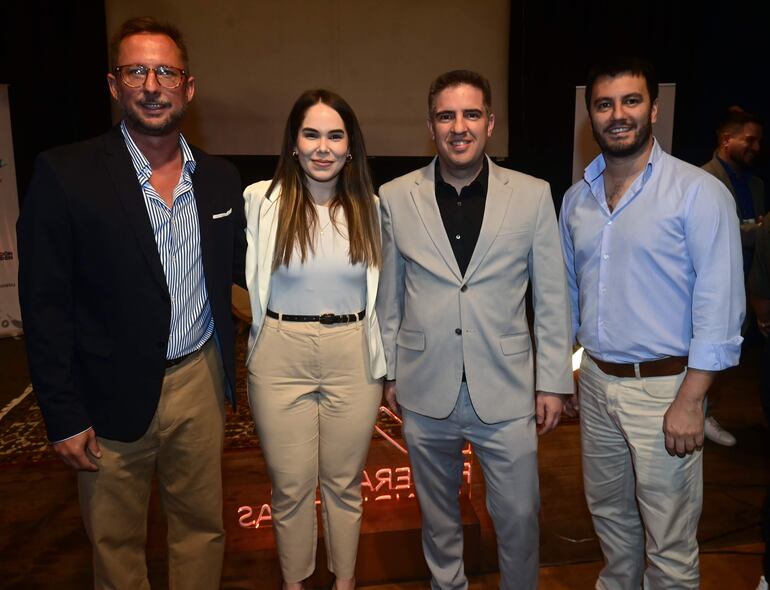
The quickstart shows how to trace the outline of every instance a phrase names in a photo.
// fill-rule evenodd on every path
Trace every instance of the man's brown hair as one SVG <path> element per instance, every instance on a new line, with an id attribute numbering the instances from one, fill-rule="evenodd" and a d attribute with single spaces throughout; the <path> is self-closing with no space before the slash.
<path id="1" fill-rule="evenodd" d="M 159 21 L 152 17 L 145 16 L 132 18 L 125 21 L 111 39 L 109 50 L 110 58 L 110 68 L 112 69 L 122 64 L 116 63 L 121 42 L 127 37 L 138 34 L 161 34 L 167 36 L 175 43 L 179 50 L 182 58 L 184 70 L 189 74 L 189 65 L 188 52 L 180 30 L 175 26 L 169 23 Z"/>

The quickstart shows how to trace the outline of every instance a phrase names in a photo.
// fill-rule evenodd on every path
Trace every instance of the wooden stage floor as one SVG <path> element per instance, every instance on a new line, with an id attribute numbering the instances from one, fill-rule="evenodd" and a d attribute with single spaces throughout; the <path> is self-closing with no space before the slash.
<path id="1" fill-rule="evenodd" d="M 723 373 L 714 391 L 715 415 L 739 439 L 736 447 L 728 448 L 707 443 L 705 450 L 705 501 L 699 532 L 703 589 L 754 589 L 761 572 L 761 543 L 758 523 L 763 495 L 770 480 L 768 457 L 770 438 L 758 400 L 759 347 L 748 347 L 742 366 Z M 50 589 L 82 589 L 90 587 L 90 550 L 79 516 L 74 475 L 56 460 L 0 463 L 0 588 L 19 590 Z M 579 429 L 577 423 L 566 423 L 540 441 L 541 525 L 541 589 L 591 589 L 601 565 L 601 556 L 583 497 L 579 451 Z M 279 588 L 279 577 L 269 524 L 264 521 L 259 529 L 242 527 L 257 518 L 262 504 L 269 501 L 269 486 L 258 447 L 228 451 L 224 456 L 225 515 L 228 538 L 222 589 Z M 407 561 L 420 561 L 416 512 L 406 486 L 405 457 L 380 438 L 373 444 L 367 468 L 372 485 L 367 503 L 362 550 L 359 566 L 372 570 L 408 571 Z M 471 588 L 477 590 L 497 588 L 494 534 L 484 508 L 483 482 L 477 465 L 471 460 L 470 511 L 478 516 L 465 531 L 473 538 Z M 0 383 L 0 409 L 20 396 L 28 384 L 22 340 L 0 339 L 3 379 Z M 156 497 L 151 504 L 148 556 L 152 588 L 165 589 L 164 526 Z M 430 587 L 420 574 L 390 582 L 370 578 L 367 587 L 380 590 L 416 590 Z M 408 535 L 385 537 L 373 530 L 395 529 L 407 521 Z M 315 578 L 318 588 L 328 587 L 330 578 L 320 575 Z M 0 432 L 5 428 L 4 413 L 0 411 Z"/>

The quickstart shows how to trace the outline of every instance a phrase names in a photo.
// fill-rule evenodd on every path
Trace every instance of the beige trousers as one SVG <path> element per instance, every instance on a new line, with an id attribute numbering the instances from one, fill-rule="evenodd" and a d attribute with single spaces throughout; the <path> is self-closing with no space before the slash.
<path id="1" fill-rule="evenodd" d="M 360 482 L 382 393 L 381 381 L 370 377 L 365 331 L 360 321 L 349 325 L 290 322 L 267 318 L 249 365 L 249 400 L 272 483 L 272 517 L 283 577 L 286 582 L 298 582 L 310 576 L 314 570 L 317 532 L 315 503 L 317 486 L 320 479 L 321 503 L 329 570 L 342 580 L 354 576 L 362 509 Z"/>
<path id="2" fill-rule="evenodd" d="M 697 590 L 699 586 L 699 555 L 696 535 L 703 501 L 703 451 L 698 451 L 683 458 L 667 454 L 662 428 L 663 417 L 676 395 L 685 375 L 647 378 L 620 378 L 604 374 L 588 355 L 584 353 L 580 373 L 580 416 L 584 486 L 587 502 L 606 562 L 596 583 L 597 590 Z"/>
<path id="3" fill-rule="evenodd" d="M 222 494 L 221 461 L 224 427 L 224 373 L 220 355 L 212 339 L 200 351 L 166 372 L 156 413 L 146 433 L 137 441 L 128 443 L 98 438 L 102 459 L 93 459 L 99 466 L 98 472 L 78 472 L 80 504 L 85 526 L 93 548 L 94 586 L 97 590 L 149 590 L 145 553 L 148 509 L 153 477 L 157 473 L 158 486 L 168 522 L 169 588 L 173 590 L 213 590 L 219 588 L 224 551 L 224 530 L 222 520 Z"/>

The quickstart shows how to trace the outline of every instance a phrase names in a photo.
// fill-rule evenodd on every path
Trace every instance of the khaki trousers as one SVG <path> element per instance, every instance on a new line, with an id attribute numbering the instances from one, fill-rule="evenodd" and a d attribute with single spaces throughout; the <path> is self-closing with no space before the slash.
<path id="1" fill-rule="evenodd" d="M 663 417 L 676 395 L 685 375 L 648 378 L 620 378 L 604 374 L 588 356 L 584 353 L 580 373 L 580 408 L 582 455 L 585 495 L 606 562 L 595 585 L 598 590 L 697 590 L 699 586 L 699 558 L 696 534 L 703 501 L 702 450 L 682 458 L 667 454 L 662 428 Z"/>
<path id="2" fill-rule="evenodd" d="M 153 478 L 157 474 L 159 491 L 168 522 L 169 588 L 173 590 L 213 590 L 219 588 L 224 551 L 224 530 L 222 520 L 222 495 L 221 462 L 224 428 L 224 373 L 220 355 L 212 338 L 200 351 L 166 372 L 156 413 L 146 433 L 137 441 L 129 443 L 97 438 L 103 455 L 101 459 L 92 458 L 100 468 L 97 472 L 78 472 L 80 504 L 85 526 L 93 548 L 94 586 L 97 590 L 149 590 L 145 553 L 148 507 Z"/>
<path id="3" fill-rule="evenodd" d="M 382 393 L 381 380 L 373 380 L 370 375 L 365 332 L 361 323 L 334 325 L 282 321 L 267 317 L 249 365 L 249 400 L 272 483 L 272 517 L 283 577 L 286 582 L 298 582 L 310 576 L 314 570 L 317 533 L 315 502 L 317 485 L 320 479 L 321 506 L 329 570 L 342 580 L 354 576 L 362 509 L 360 482 Z"/>

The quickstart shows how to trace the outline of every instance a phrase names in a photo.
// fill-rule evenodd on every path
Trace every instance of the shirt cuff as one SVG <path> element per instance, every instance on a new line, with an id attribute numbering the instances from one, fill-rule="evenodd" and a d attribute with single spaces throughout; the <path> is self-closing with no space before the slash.
<path id="1" fill-rule="evenodd" d="M 51 444 L 58 444 L 66 441 L 76 437 L 92 429 L 93 428 L 89 426 L 89 427 L 82 431 L 60 440 L 55 441 L 51 441 Z"/>
<path id="2" fill-rule="evenodd" d="M 688 366 L 695 369 L 710 371 L 720 371 L 739 364 L 741 346 L 743 339 L 740 335 L 729 340 L 721 342 L 711 342 L 703 341 L 693 338 L 690 343 Z"/>

